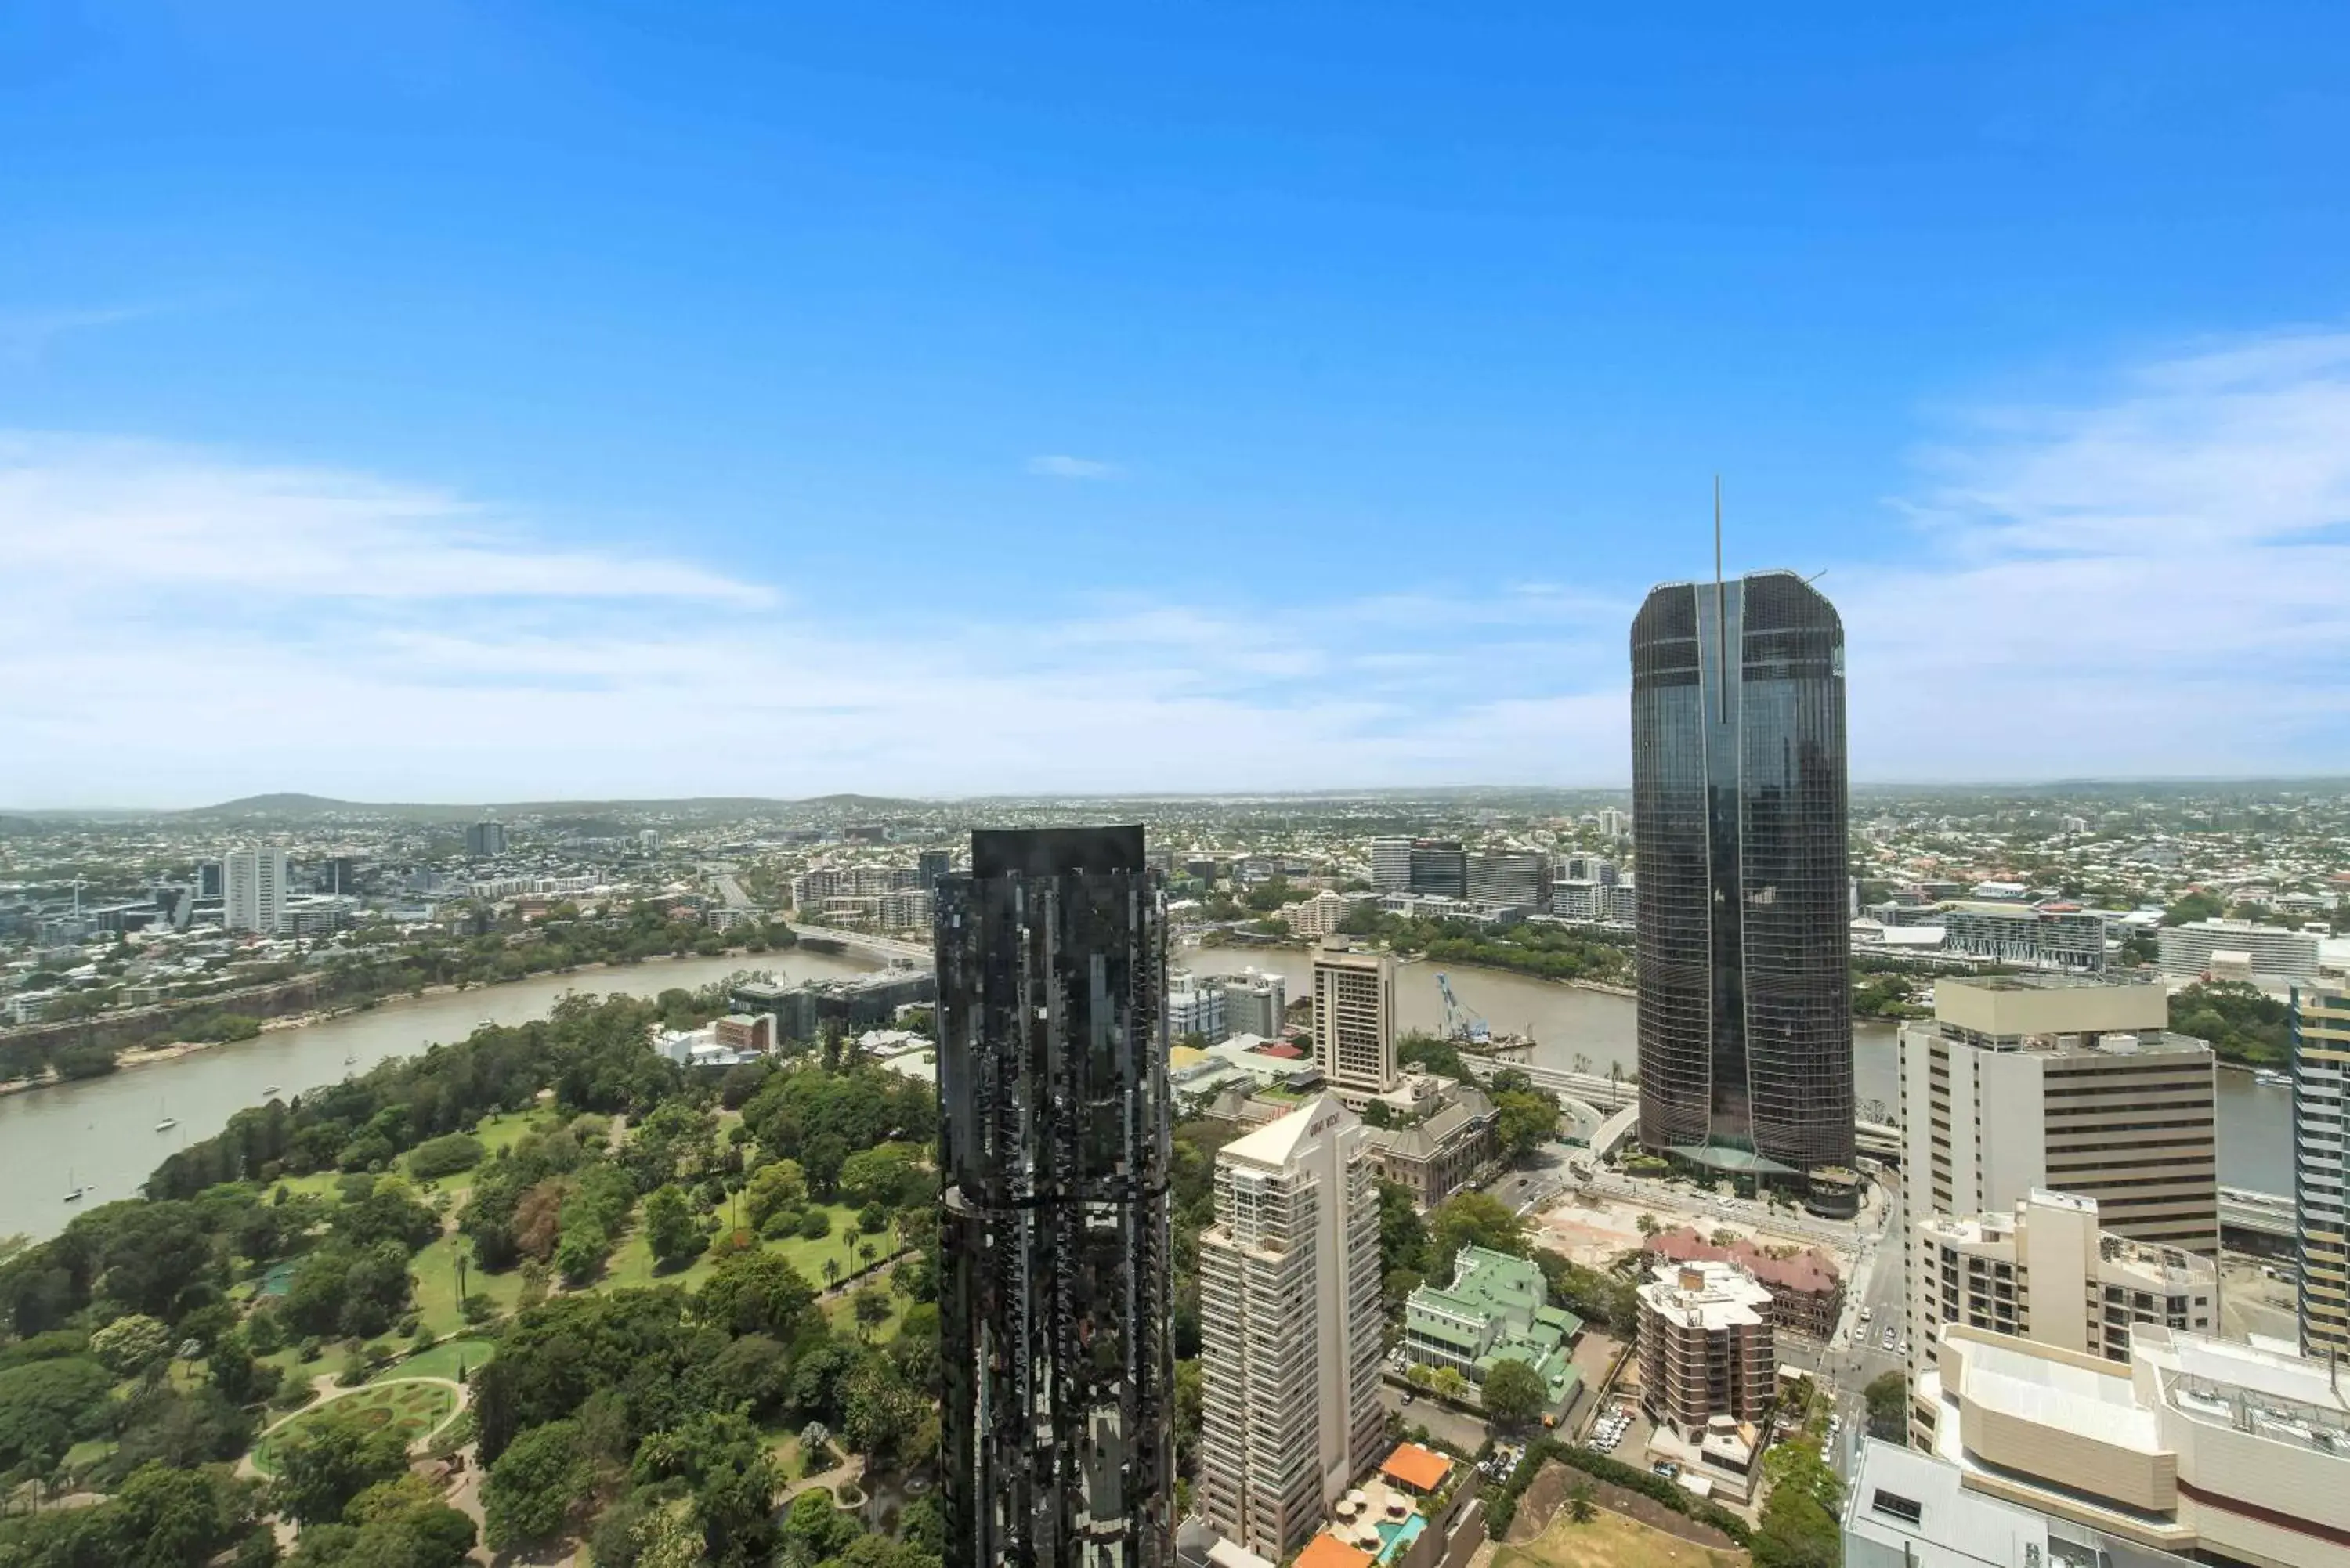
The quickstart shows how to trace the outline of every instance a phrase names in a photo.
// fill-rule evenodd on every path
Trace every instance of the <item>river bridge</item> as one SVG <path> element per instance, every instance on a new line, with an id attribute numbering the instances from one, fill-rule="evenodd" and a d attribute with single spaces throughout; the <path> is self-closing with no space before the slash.
<path id="1" fill-rule="evenodd" d="M 858 950 L 897 967 L 929 967 L 935 963 L 933 950 L 929 945 L 863 931 L 787 921 L 795 935 L 816 950 Z"/>

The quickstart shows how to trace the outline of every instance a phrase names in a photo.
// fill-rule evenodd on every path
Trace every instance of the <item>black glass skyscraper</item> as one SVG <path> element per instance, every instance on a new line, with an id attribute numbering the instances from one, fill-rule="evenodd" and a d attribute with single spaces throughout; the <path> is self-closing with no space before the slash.
<path id="1" fill-rule="evenodd" d="M 1854 1139 L 1847 892 L 1846 709 L 1842 623 L 1827 599 L 1790 572 L 1762 572 L 1728 582 L 1670 585 L 1651 591 L 1631 631 L 1634 815 L 1637 873 L 1640 1139 L 1645 1147 L 1737 1174 L 1780 1178 L 1851 1162 Z"/>
<path id="2" fill-rule="evenodd" d="M 1174 1495 L 1168 1177 L 1170 1127 L 1164 1017 L 1166 971 L 1163 884 L 1146 866 L 1140 826 L 973 833 L 972 871 L 939 880 L 936 916 L 942 1154 L 942 1490 L 950 1564 L 1060 1568 L 1159 1568 L 1171 1562 Z"/>

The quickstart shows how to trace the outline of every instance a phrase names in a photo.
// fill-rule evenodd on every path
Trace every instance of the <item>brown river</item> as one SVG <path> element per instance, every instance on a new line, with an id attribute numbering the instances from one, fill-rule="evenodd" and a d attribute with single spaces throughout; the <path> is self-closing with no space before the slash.
<path id="1" fill-rule="evenodd" d="M 462 1038 L 484 1019 L 510 1024 L 538 1017 L 567 990 L 650 995 L 672 986 L 697 987 L 745 969 L 764 969 L 788 979 L 848 974 L 876 967 L 861 961 L 797 951 L 778 957 L 682 960 L 527 981 L 379 1007 L 92 1080 L 0 1096 L 0 1234 L 54 1235 L 84 1206 L 131 1196 L 160 1159 L 183 1144 L 214 1135 L 236 1109 L 365 1070 L 380 1061 Z M 1633 1002 L 1627 998 L 1492 971 L 1459 969 L 1449 971 L 1461 1003 L 1499 1030 L 1532 1035 L 1542 1064 L 1572 1069 L 1585 1056 L 1595 1072 L 1636 1066 Z M 2290 1192 L 2289 1095 L 2282 1089 L 2256 1085 L 2246 1073 L 2220 1074 L 2220 1158 L 2222 1182 L 2272 1192 Z M 1894 1030 L 1866 1023 L 1856 1031 L 1856 1086 L 1863 1115 L 1892 1120 L 1897 1072 Z M 1292 999 L 1305 994 L 1309 956 L 1295 950 L 1187 949 L 1177 961 L 1201 973 L 1232 972 L 1252 966 L 1285 975 Z M 1403 965 L 1397 986 L 1399 1023 L 1404 1030 L 1439 1031 L 1443 1018 L 1434 964 Z M 79 1205 L 61 1200 L 75 1183 L 93 1189 Z"/>

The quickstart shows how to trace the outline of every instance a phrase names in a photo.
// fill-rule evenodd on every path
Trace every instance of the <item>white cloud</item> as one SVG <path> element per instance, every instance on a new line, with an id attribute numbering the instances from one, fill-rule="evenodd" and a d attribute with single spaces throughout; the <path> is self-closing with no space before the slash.
<path id="1" fill-rule="evenodd" d="M 1030 474 L 1044 477 L 1072 480 L 1100 480 L 1119 477 L 1123 471 L 1118 464 L 1103 461 L 1063 454 L 1031 456 L 1024 466 Z"/>
<path id="2" fill-rule="evenodd" d="M 1467 710 L 1499 694 L 1475 659 L 1479 648 L 1587 637 L 1590 611 L 1551 590 L 1286 607 L 1279 617 L 1109 597 L 1055 622 L 899 622 L 868 638 L 847 621 L 809 636 L 816 598 L 669 557 L 549 543 L 546 531 L 455 495 L 358 473 L 253 464 L 203 450 L 90 437 L 0 436 L 0 559 L 15 612 L 1 619 L 0 804 L 184 804 L 282 787 L 359 798 L 469 799 L 701 793 L 798 794 L 842 788 L 941 794 L 1001 791 L 1315 787 L 1349 780 L 1449 782 L 1549 775 L 1561 756 L 1585 777 L 1606 772 L 1596 733 L 1561 750 L 1557 735 L 1480 725 Z M 1397 627 L 1460 628 L 1436 666 L 1388 664 Z M 1434 729 L 1423 722 L 1432 693 L 1465 711 Z"/>
<path id="3" fill-rule="evenodd" d="M 901 619 L 875 633 L 824 616 L 825 598 L 659 553 L 552 542 L 552 526 L 442 492 L 358 473 L 255 464 L 203 450 L 91 437 L 0 436 L 0 805 L 191 804 L 277 788 L 364 798 L 465 800 L 639 794 L 1266 789 L 1475 782 L 1617 784 L 1628 774 L 1624 641 L 1637 587 L 1538 580 L 1518 563 L 1491 588 L 1263 607 L 1107 595 L 1056 620 Z M 2091 402 L 1985 410 L 1942 434 L 1897 511 L 1917 519 L 1923 558 L 1903 566 L 1835 566 L 1824 582 L 1846 620 L 1856 778 L 2020 778 L 2339 771 L 2350 753 L 2350 335 L 2303 334 L 2203 348 L 2137 369 Z"/>
<path id="4" fill-rule="evenodd" d="M 1920 566 L 1837 573 L 1826 585 L 1846 616 L 1856 774 L 1861 777 L 2022 778 L 2075 775 L 2222 775 L 2341 769 L 2350 759 L 2350 333 L 2303 332 L 2203 348 L 2134 369 L 2106 399 L 2085 406 L 1987 410 L 1920 458 L 1929 487 L 1903 507 L 1918 520 L 1933 555 Z"/>

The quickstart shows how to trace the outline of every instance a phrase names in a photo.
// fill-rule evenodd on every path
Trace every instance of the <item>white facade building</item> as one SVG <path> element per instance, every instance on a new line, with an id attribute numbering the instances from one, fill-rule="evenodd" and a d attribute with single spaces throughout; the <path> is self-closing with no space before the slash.
<path id="1" fill-rule="evenodd" d="M 2159 968 L 2166 976 L 2185 977 L 2199 976 L 2212 967 L 2215 951 L 2246 954 L 2252 975 L 2306 983 L 2317 979 L 2321 940 L 2317 934 L 2242 920 L 2213 919 L 2160 929 L 2157 937 Z"/>
<path id="2" fill-rule="evenodd" d="M 1178 1044 L 1193 1034 L 1201 1036 L 1206 1045 L 1215 1045 L 1228 1038 L 1224 987 L 1219 983 L 1200 981 L 1186 971 L 1170 971 L 1167 997 L 1168 1037 Z"/>
<path id="3" fill-rule="evenodd" d="M 1336 892 L 1326 889 L 1302 902 L 1289 907 L 1283 912 L 1294 934 L 1316 939 L 1338 933 L 1355 902 Z"/>
<path id="4" fill-rule="evenodd" d="M 1222 1148 L 1216 1162 L 1216 1223 L 1201 1237 L 1202 1426 L 1199 1511 L 1218 1532 L 1272 1561 L 1285 1561 L 1305 1545 L 1356 1478 L 1376 1462 L 1384 1446 L 1385 1412 L 1378 1396 L 1383 1331 L 1377 1180 L 1359 1120 L 1328 1093 Z"/>
<path id="5" fill-rule="evenodd" d="M 224 925 L 231 930 L 248 930 L 275 935 L 278 930 L 286 896 L 287 859 L 283 848 L 250 848 L 230 852 L 223 861 Z"/>

